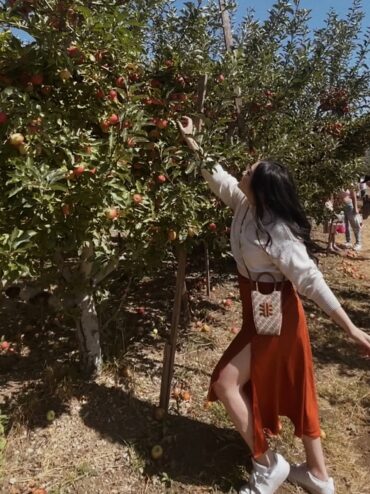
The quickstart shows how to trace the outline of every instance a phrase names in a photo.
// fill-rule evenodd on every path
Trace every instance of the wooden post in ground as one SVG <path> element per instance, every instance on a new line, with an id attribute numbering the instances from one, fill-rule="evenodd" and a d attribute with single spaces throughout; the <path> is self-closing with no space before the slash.
<path id="1" fill-rule="evenodd" d="M 175 358 L 177 337 L 181 310 L 181 306 L 186 309 L 185 298 L 188 303 L 187 291 L 185 279 L 186 261 L 186 249 L 184 244 L 180 244 L 178 252 L 178 263 L 175 295 L 174 306 L 172 315 L 170 335 L 169 341 L 165 344 L 163 360 L 163 368 L 160 395 L 160 407 L 166 411 L 168 411 Z M 195 128 L 199 134 L 202 124 L 202 120 L 199 114 L 203 112 L 206 93 L 207 75 L 205 74 L 200 79 L 198 83 L 198 93 L 197 106 L 198 116 L 195 121 Z"/>
<path id="2" fill-rule="evenodd" d="M 210 285 L 211 285 L 210 280 L 210 275 L 209 258 L 209 254 L 208 245 L 207 241 L 204 241 L 205 262 L 206 266 L 206 291 L 208 298 L 210 295 L 211 288 Z"/>
<path id="3" fill-rule="evenodd" d="M 206 94 L 206 90 L 208 79 L 206 74 L 199 79 L 198 88 L 198 92 L 197 109 L 199 116 L 195 120 L 195 127 L 198 134 L 201 130 L 202 124 L 202 120 L 200 116 L 204 110 L 204 105 Z M 205 240 L 204 245 L 205 258 L 206 278 L 206 291 L 208 298 L 210 295 L 210 281 L 209 258 L 208 244 Z"/>
<path id="4" fill-rule="evenodd" d="M 186 249 L 184 245 L 180 243 L 178 255 L 178 263 L 175 295 L 174 306 L 172 315 L 170 335 L 169 341 L 165 344 L 163 363 L 163 368 L 160 397 L 160 407 L 167 411 L 169 403 L 171 386 L 175 356 L 179 321 L 181 309 L 181 303 L 183 292 L 185 278 L 186 258 Z"/>
<path id="5" fill-rule="evenodd" d="M 230 18 L 229 12 L 226 8 L 225 0 L 219 0 L 220 11 L 225 40 L 225 44 L 227 52 L 231 52 L 234 47 Z M 243 117 L 241 112 L 242 106 L 242 100 L 240 96 L 241 91 L 239 87 L 235 87 L 235 103 L 237 118 L 237 122 L 239 131 L 239 135 L 242 135 L 244 127 Z"/>

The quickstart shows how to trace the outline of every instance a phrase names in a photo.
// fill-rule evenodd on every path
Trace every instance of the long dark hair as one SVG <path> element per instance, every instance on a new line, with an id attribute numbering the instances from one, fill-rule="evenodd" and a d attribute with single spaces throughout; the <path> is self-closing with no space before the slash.
<path id="1" fill-rule="evenodd" d="M 280 219 L 287 225 L 295 237 L 302 240 L 306 246 L 309 256 L 316 260 L 313 254 L 315 248 L 315 244 L 311 239 L 311 225 L 299 200 L 295 182 L 288 168 L 278 162 L 271 160 L 262 160 L 254 170 L 251 180 L 250 185 L 254 195 L 256 211 L 256 221 L 258 230 L 267 235 L 266 247 L 273 242 L 271 237 L 264 225 L 268 222 L 272 222 Z"/>

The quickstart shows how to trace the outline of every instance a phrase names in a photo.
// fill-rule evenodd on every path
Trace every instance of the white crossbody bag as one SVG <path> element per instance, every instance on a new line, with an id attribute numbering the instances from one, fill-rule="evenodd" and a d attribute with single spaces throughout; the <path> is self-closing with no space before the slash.
<path id="1" fill-rule="evenodd" d="M 282 293 L 283 281 L 280 290 L 276 287 L 278 283 L 272 273 L 267 272 L 263 272 L 259 274 L 256 280 L 253 280 L 242 253 L 241 242 L 242 229 L 248 210 L 247 211 L 242 221 L 240 230 L 239 245 L 240 251 L 249 279 L 251 286 L 251 298 L 252 302 L 253 318 L 257 334 L 262 335 L 275 336 L 279 336 L 281 332 L 282 322 Z M 267 294 L 261 293 L 259 289 L 259 280 L 263 275 L 271 277 L 274 284 L 273 292 Z"/>

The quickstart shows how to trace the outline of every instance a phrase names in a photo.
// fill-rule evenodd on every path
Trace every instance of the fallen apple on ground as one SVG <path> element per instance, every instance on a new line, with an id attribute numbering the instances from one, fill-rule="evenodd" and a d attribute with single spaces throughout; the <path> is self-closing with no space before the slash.
<path id="1" fill-rule="evenodd" d="M 163 455 L 163 450 L 162 446 L 158 445 L 156 445 L 152 447 L 151 452 L 151 457 L 155 460 L 156 460 L 160 459 Z"/>

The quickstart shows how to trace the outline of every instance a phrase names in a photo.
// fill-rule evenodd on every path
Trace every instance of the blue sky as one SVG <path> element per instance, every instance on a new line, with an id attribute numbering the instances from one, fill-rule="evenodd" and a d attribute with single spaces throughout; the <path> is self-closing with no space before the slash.
<path id="1" fill-rule="evenodd" d="M 348 9 L 352 4 L 352 0 L 301 0 L 301 7 L 306 8 L 311 10 L 311 28 L 313 29 L 321 27 L 328 11 L 332 8 L 342 17 L 345 16 Z M 269 10 L 275 2 L 272 0 L 236 0 L 239 6 L 236 20 L 241 21 L 248 8 L 254 8 L 256 18 L 262 20 L 266 18 Z M 370 26 L 370 4 L 369 0 L 363 0 L 363 6 L 366 16 L 364 20 L 364 27 Z M 176 0 L 175 5 L 179 7 L 186 2 L 190 0 Z M 19 37 L 26 40 L 27 36 L 20 32 Z"/>
<path id="2" fill-rule="evenodd" d="M 301 7 L 311 10 L 311 26 L 313 29 L 321 27 L 328 11 L 332 8 L 342 17 L 345 16 L 348 9 L 352 4 L 352 0 L 301 0 Z M 269 10 L 275 2 L 272 0 L 236 0 L 236 2 L 239 6 L 237 20 L 241 20 L 248 8 L 253 8 L 255 11 L 255 15 L 257 18 L 262 20 L 266 18 Z M 370 26 L 370 4 L 369 0 L 363 0 L 363 6 L 366 16 L 364 20 L 364 26 Z M 181 6 L 186 0 L 178 0 L 174 3 L 178 6 Z"/>

